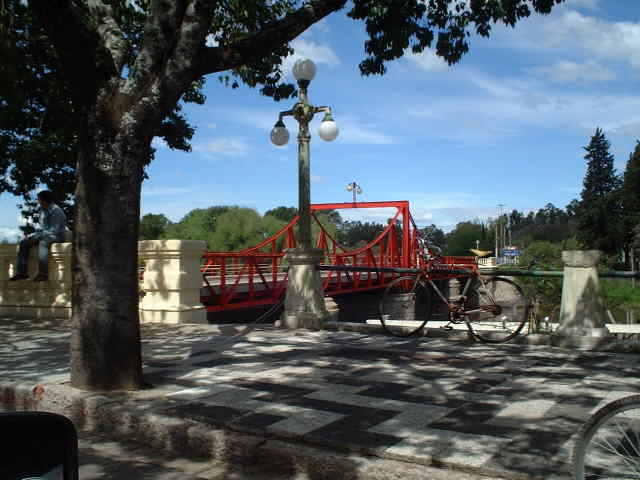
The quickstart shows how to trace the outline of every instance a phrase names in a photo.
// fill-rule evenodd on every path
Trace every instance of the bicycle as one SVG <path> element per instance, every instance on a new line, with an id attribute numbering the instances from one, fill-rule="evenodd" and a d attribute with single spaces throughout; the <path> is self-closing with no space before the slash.
<path id="1" fill-rule="evenodd" d="M 433 314 L 434 301 L 433 294 L 446 306 L 445 316 L 448 322 L 443 328 L 452 329 L 452 324 L 466 323 L 467 328 L 472 337 L 485 343 L 502 343 L 510 340 L 520 333 L 528 319 L 529 305 L 521 288 L 511 280 L 501 277 L 483 278 L 480 274 L 475 257 L 442 256 L 423 240 L 420 250 L 421 266 L 415 275 L 397 277 L 387 286 L 379 302 L 380 321 L 386 331 L 394 336 L 407 337 L 413 335 L 422 330 Z M 435 282 L 451 279 L 465 280 L 460 295 L 449 300 Z"/>
<path id="2" fill-rule="evenodd" d="M 575 480 L 619 479 L 623 480 L 640 479 L 640 395 L 631 395 L 614 401 L 597 410 L 581 428 L 573 451 L 571 463 Z"/>

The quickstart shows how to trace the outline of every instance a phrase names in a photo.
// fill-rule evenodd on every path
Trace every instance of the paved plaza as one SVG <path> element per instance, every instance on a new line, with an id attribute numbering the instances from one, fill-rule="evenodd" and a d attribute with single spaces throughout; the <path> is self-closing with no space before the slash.
<path id="1" fill-rule="evenodd" d="M 84 418 L 79 428 L 101 430 L 110 438 L 131 438 L 163 451 L 210 454 L 216 459 L 291 471 L 291 478 L 306 469 L 307 478 L 394 478 L 436 478 L 420 471 L 434 466 L 479 475 L 509 478 L 568 478 L 568 462 L 575 433 L 593 410 L 612 400 L 638 391 L 638 354 L 570 351 L 546 346 L 478 344 L 465 339 L 423 337 L 407 339 L 345 331 L 287 331 L 268 326 L 259 327 L 199 325 L 143 325 L 143 354 L 145 378 L 153 387 L 141 392 L 103 395 L 78 392 L 68 386 L 68 323 L 4 319 L 0 321 L 2 382 L 0 388 L 5 402 L 19 402 L 47 391 L 57 404 L 81 405 Z"/>

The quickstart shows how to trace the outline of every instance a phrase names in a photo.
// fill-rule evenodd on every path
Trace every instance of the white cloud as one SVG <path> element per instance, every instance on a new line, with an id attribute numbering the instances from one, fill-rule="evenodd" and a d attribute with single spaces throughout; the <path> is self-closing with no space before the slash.
<path id="1" fill-rule="evenodd" d="M 604 127 L 605 130 L 613 132 L 613 133 L 627 136 L 635 138 L 640 138 L 640 118 L 636 118 L 635 121 L 631 121 L 623 123 L 612 123 Z"/>
<path id="2" fill-rule="evenodd" d="M 437 56 L 433 50 L 428 48 L 419 53 L 414 53 L 409 49 L 405 50 L 405 54 L 404 58 L 413 63 L 423 70 L 434 72 L 447 71 L 449 68 L 447 63 L 441 58 Z"/>
<path id="3" fill-rule="evenodd" d="M 501 40 L 494 38 L 494 43 L 508 47 L 516 46 L 538 51 L 542 49 L 555 50 L 566 52 L 581 52 L 590 56 L 608 60 L 617 60 L 627 62 L 635 68 L 640 68 L 640 22 L 612 22 L 586 15 L 565 6 L 556 8 L 551 15 L 545 16 L 536 15 L 520 22 L 514 30 L 506 27 L 496 27 L 495 32 Z M 584 2 L 583 5 L 592 5 L 597 6 L 597 2 Z"/>
<path id="4" fill-rule="evenodd" d="M 154 137 L 151 144 L 152 147 L 158 150 L 165 149 L 169 149 L 169 147 L 167 143 L 160 137 Z"/>
<path id="5" fill-rule="evenodd" d="M 7 240 L 11 242 L 17 242 L 22 237 L 22 233 L 18 228 L 4 227 L 0 227 L 0 240 Z"/>
<path id="6" fill-rule="evenodd" d="M 561 60 L 550 66 L 533 67 L 527 70 L 540 74 L 557 83 L 574 83 L 587 84 L 614 80 L 616 76 L 614 72 L 592 60 L 582 64 L 564 60 Z"/>
<path id="7" fill-rule="evenodd" d="M 582 8 L 589 10 L 598 10 L 600 7 L 600 0 L 566 0 L 566 4 L 571 7 Z"/>
<path id="8" fill-rule="evenodd" d="M 294 54 L 287 57 L 283 60 L 282 71 L 290 79 L 292 66 L 300 58 L 309 58 L 319 67 L 324 64 L 330 67 L 337 67 L 341 63 L 337 55 L 329 45 L 320 44 L 304 38 L 298 38 L 290 43 L 294 50 Z"/>
<path id="9" fill-rule="evenodd" d="M 201 142 L 195 145 L 194 146 L 194 151 L 208 154 L 228 156 L 239 156 L 245 154 L 249 149 L 248 143 L 241 139 L 230 139 L 222 138 Z"/>
<path id="10" fill-rule="evenodd" d="M 405 131 L 407 135 L 419 135 L 456 141 L 459 146 L 481 145 L 494 145 L 508 137 L 527 135 L 531 127 L 565 133 L 579 133 L 592 132 L 596 125 L 618 134 L 638 138 L 640 95 L 611 93 L 600 90 L 595 92 L 556 90 L 550 82 L 537 81 L 530 76 L 525 80 L 507 77 L 495 77 L 463 68 L 459 73 L 467 82 L 464 93 L 456 97 L 457 101 L 453 102 L 448 98 L 416 95 L 404 106 L 397 107 L 407 114 L 394 123 L 392 131 Z"/>
<path id="11" fill-rule="evenodd" d="M 396 139 L 384 131 L 384 126 L 380 124 L 364 121 L 362 119 L 351 116 L 337 117 L 336 115 L 335 120 L 340 130 L 338 140 L 345 143 L 354 144 L 384 145 L 397 143 Z"/>
<path id="12" fill-rule="evenodd" d="M 365 126 L 360 126 L 353 124 L 348 124 L 341 127 L 339 123 L 340 129 L 340 133 L 338 138 L 345 143 L 358 144 L 380 145 L 385 144 L 392 144 L 397 143 L 392 137 L 384 133 Z"/>
<path id="13" fill-rule="evenodd" d="M 321 183 L 324 181 L 324 177 L 318 175 L 312 174 L 310 176 L 310 181 L 314 183 Z"/>

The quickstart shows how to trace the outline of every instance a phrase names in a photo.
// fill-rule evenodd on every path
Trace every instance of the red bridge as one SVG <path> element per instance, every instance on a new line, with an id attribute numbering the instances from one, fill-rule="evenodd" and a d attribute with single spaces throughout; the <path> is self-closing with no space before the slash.
<path id="1" fill-rule="evenodd" d="M 311 205 L 311 214 L 319 228 L 316 247 L 325 251 L 324 265 L 345 266 L 415 268 L 419 262 L 417 234 L 418 230 L 409 210 L 409 201 L 392 201 L 388 202 L 370 202 L 323 204 Z M 287 283 L 287 267 L 284 249 L 296 247 L 295 227 L 299 217 L 295 217 L 290 223 L 272 236 L 255 246 L 239 252 L 207 252 L 203 257 L 202 271 L 204 284 L 201 300 L 209 313 L 278 303 L 283 298 Z M 349 251 L 338 243 L 324 228 L 314 213 L 323 210 L 363 208 L 390 208 L 396 209 L 387 226 L 377 237 L 361 248 Z M 365 272 L 325 271 L 322 276 L 325 295 L 329 296 L 384 288 L 397 274 L 378 272 Z"/>

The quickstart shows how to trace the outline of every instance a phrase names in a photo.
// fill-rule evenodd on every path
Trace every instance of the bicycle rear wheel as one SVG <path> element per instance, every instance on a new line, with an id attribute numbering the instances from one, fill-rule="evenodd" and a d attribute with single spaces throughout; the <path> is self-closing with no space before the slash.
<path id="1" fill-rule="evenodd" d="M 623 479 L 640 479 L 640 395 L 632 395 L 612 402 L 599 409 L 587 422 L 580 431 L 574 449 L 572 459 L 573 475 L 576 480 Z"/>
<path id="2" fill-rule="evenodd" d="M 381 298 L 379 305 L 380 318 L 383 328 L 390 334 L 401 337 L 407 337 L 415 334 L 423 329 L 431 313 L 431 295 L 428 289 L 416 277 L 404 276 L 393 280 L 386 288 Z"/>
<path id="3" fill-rule="evenodd" d="M 523 328 L 528 318 L 528 305 L 520 287 L 509 279 L 498 277 L 494 277 L 484 282 L 478 279 L 470 295 L 465 309 L 469 312 L 467 319 L 467 325 L 470 332 L 476 339 L 488 343 L 500 343 L 508 341 L 515 337 Z"/>

